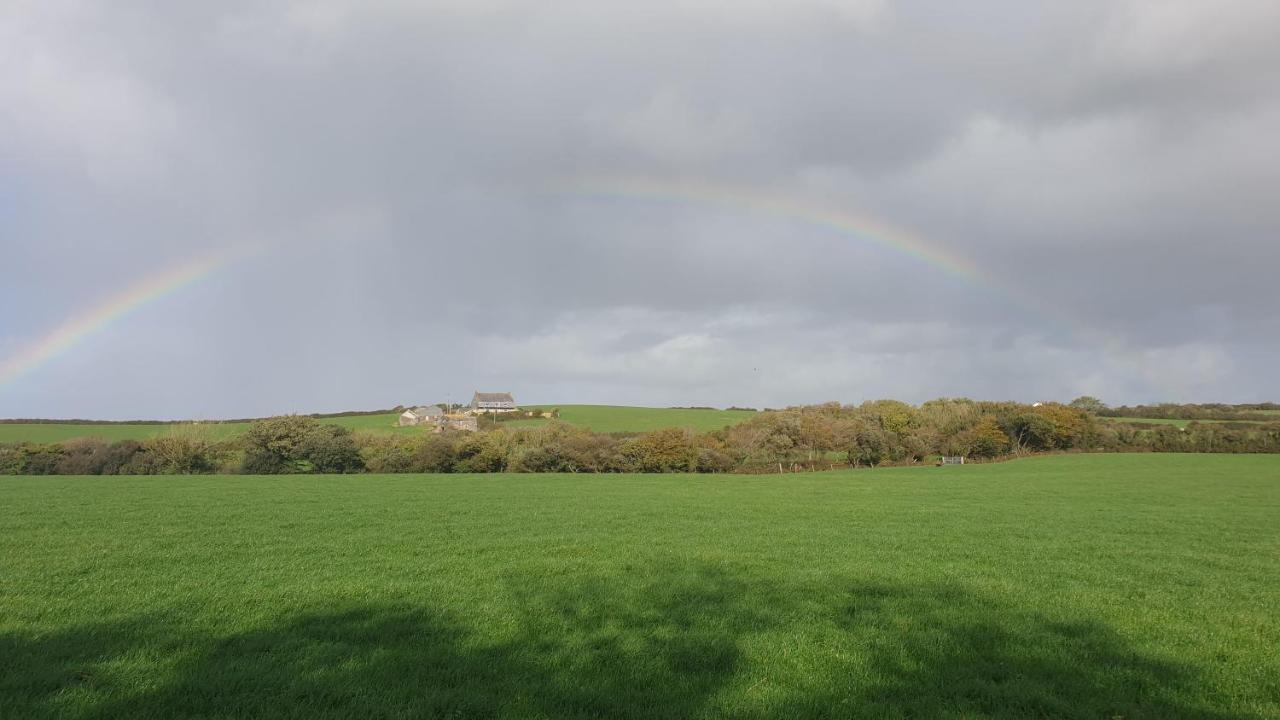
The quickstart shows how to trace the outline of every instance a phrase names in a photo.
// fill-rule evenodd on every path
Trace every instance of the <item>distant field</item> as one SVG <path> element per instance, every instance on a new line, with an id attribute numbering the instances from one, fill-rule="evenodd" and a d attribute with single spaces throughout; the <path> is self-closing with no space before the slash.
<path id="1" fill-rule="evenodd" d="M 1099 417 L 1098 420 L 1113 422 L 1121 422 L 1135 424 L 1160 425 L 1173 425 L 1182 428 L 1186 428 L 1191 422 L 1208 423 L 1224 423 L 1228 422 L 1241 423 L 1251 423 L 1260 421 L 1240 420 L 1226 420 L 1208 419 L 1192 420 L 1184 419 L 1162 418 L 1122 417 Z"/>
<path id="2" fill-rule="evenodd" d="M 174 434 L 198 434 L 217 439 L 225 438 L 244 432 L 248 427 L 248 423 L 229 423 L 206 422 L 198 423 L 131 424 L 125 423 L 97 424 L 66 424 L 48 423 L 14 424 L 0 423 L 0 442 L 58 442 L 81 437 L 99 437 L 109 441 L 135 439 Z M 345 426 L 357 430 L 394 433 L 421 432 L 421 429 L 395 427 L 398 417 L 395 413 L 377 415 L 322 418 L 321 422 Z"/>
<path id="3" fill-rule="evenodd" d="M 80 437 L 99 437 L 109 441 L 136 439 L 180 433 L 194 433 L 216 438 L 228 437 L 244 431 L 248 425 L 244 423 L 227 423 L 105 424 L 12 424 L 0 423 L 0 442 L 59 442 Z"/>
<path id="4" fill-rule="evenodd" d="M 753 411 L 688 409 L 593 405 L 536 406 L 541 410 L 560 409 L 560 420 L 571 424 L 588 427 L 597 432 L 642 432 L 669 427 L 686 427 L 701 431 L 715 430 L 738 423 L 757 414 Z M 513 421 L 515 425 L 536 425 L 545 421 L 531 420 L 527 421 Z"/>
<path id="5" fill-rule="evenodd" d="M 419 434 L 423 432 L 423 427 L 398 427 L 399 413 L 386 413 L 384 414 L 351 416 L 328 418 L 322 418 L 320 422 L 340 425 L 358 431 L 381 432 L 403 434 Z"/>
<path id="6" fill-rule="evenodd" d="M 559 407 L 562 421 L 602 432 L 642 432 L 668 427 L 686 427 L 701 431 L 716 430 L 742 421 L 755 415 L 754 411 L 702 410 L 595 405 L 546 405 L 527 408 L 546 410 Z M 225 438 L 244 431 L 248 423 L 224 423 L 208 422 L 196 424 L 185 423 L 149 424 L 0 424 L 0 442 L 58 442 L 80 437 L 96 436 L 107 440 L 136 439 L 175 433 L 201 433 L 213 438 Z M 421 434 L 422 428 L 397 427 L 397 413 L 323 418 L 321 422 L 336 424 L 360 431 L 401 434 Z M 1100 421 L 1185 427 L 1192 421 L 1179 419 L 1160 419 L 1129 417 L 1100 417 Z M 504 423 L 509 427 L 536 427 L 546 424 L 545 420 L 530 419 Z M 1206 423 L 1228 422 L 1219 420 L 1200 420 Z"/>
<path id="7" fill-rule="evenodd" d="M 1154 418 L 1124 417 L 1099 417 L 1098 419 L 1105 422 L 1119 422 L 1136 424 L 1159 425 L 1173 425 L 1179 427 L 1185 427 L 1191 421 L 1182 419 Z"/>
<path id="8" fill-rule="evenodd" d="M 756 414 L 750 411 L 698 410 L 588 405 L 545 406 L 540 409 L 561 408 L 561 421 L 592 428 L 598 432 L 640 432 L 667 427 L 689 427 L 700 431 L 713 430 L 737 423 Z M 203 433 L 214 438 L 224 438 L 246 431 L 248 423 L 208 423 L 131 424 L 0 424 L 0 442 L 58 442 L 80 437 L 100 437 L 107 440 L 136 439 L 175 433 Z M 323 418 L 321 422 L 336 424 L 360 431 L 401 434 L 419 434 L 423 428 L 397 427 L 398 415 L 394 413 Z M 545 420 L 510 421 L 509 427 L 541 426 Z"/>
<path id="9" fill-rule="evenodd" d="M 1280 456 L 1061 455 L 1000 464 L 764 476 L 493 476 L 57 477 L 0 478 L 0 716 L 16 718 L 738 718 L 1207 718 L 1221 720 L 1280 716 Z"/>

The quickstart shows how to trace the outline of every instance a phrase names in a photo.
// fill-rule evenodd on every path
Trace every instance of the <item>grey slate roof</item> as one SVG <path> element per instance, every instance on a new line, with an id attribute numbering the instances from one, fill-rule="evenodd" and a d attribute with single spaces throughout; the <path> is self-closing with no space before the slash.
<path id="1" fill-rule="evenodd" d="M 475 392 L 473 398 L 473 402 L 505 402 L 514 404 L 514 399 L 511 393 L 487 393 Z"/>
<path id="2" fill-rule="evenodd" d="M 437 406 L 433 405 L 415 407 L 410 409 L 417 417 L 438 417 L 443 415 L 443 411 Z"/>

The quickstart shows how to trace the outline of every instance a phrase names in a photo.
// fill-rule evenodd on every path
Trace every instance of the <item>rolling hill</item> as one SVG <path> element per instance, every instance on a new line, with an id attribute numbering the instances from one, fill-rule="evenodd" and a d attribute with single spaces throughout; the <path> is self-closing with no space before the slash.
<path id="1" fill-rule="evenodd" d="M 754 411 L 680 408 L 659 408 L 595 405 L 547 405 L 528 408 L 545 410 L 560 409 L 560 421 L 602 432 L 643 432 L 668 427 L 686 427 L 701 431 L 716 430 L 742 421 L 754 415 Z M 134 423 L 68 423 L 56 422 L 0 423 L 0 442 L 58 442 L 81 437 L 99 437 L 109 441 L 146 438 L 176 433 L 199 433 L 215 439 L 230 437 L 246 430 L 249 422 L 211 422 Z M 413 434 L 422 432 L 421 428 L 397 426 L 398 413 L 393 412 L 364 415 L 353 415 L 321 418 L 322 422 L 340 425 L 358 431 L 394 434 Z M 541 426 L 549 422 L 541 418 L 506 422 L 509 427 Z"/>

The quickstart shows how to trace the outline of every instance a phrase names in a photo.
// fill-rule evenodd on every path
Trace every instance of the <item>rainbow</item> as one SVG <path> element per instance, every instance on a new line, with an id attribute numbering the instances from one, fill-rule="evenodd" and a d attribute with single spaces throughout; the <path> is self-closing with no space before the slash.
<path id="1" fill-rule="evenodd" d="M 114 322 L 143 307 L 194 284 L 237 259 L 243 253 L 225 249 L 202 255 L 138 280 L 121 292 L 96 304 L 90 309 L 72 317 L 12 356 L 0 361 L 0 388 L 62 356 L 89 337 L 110 327 Z"/>
<path id="2" fill-rule="evenodd" d="M 893 225 L 863 213 L 820 206 L 799 201 L 787 196 L 740 187 L 697 180 L 668 180 L 631 176 L 584 176 L 556 186 L 560 192 L 574 197 L 667 202 L 772 216 L 796 222 L 881 247 L 916 260 L 964 283 L 1000 297 L 1012 307 L 1031 317 L 1037 324 L 1057 327 L 1089 345 L 1098 348 L 1148 383 L 1145 359 L 1123 340 L 1085 324 L 1057 307 L 985 270 L 971 259 Z"/>
<path id="3" fill-rule="evenodd" d="M 1018 296 L 1017 292 L 992 276 L 970 259 L 865 213 L 834 209 L 801 202 L 786 196 L 721 184 L 687 180 L 667 181 L 638 177 L 616 176 L 596 176 L 579 179 L 562 185 L 564 192 L 577 196 L 610 199 L 635 199 L 707 206 L 732 211 L 743 211 L 786 219 L 859 240 L 917 260 L 963 282 L 1008 296 Z M 1039 305 L 1035 298 L 1017 297 L 1020 307 Z"/>

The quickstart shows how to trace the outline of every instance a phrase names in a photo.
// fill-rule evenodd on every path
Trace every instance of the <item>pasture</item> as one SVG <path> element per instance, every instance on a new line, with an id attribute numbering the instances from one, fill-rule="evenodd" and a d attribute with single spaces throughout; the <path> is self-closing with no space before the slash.
<path id="1" fill-rule="evenodd" d="M 1280 712 L 1280 458 L 1274 456 L 1078 455 L 946 468 L 923 467 L 772 476 L 641 475 L 21 477 L 0 480 L 0 717 L 585 718 L 1276 718 Z"/>
<path id="2" fill-rule="evenodd" d="M 1124 423 L 1134 425 L 1169 425 L 1184 429 L 1194 422 L 1210 424 L 1221 424 L 1231 422 L 1242 424 L 1251 424 L 1256 421 L 1231 421 L 1215 419 L 1205 419 L 1193 420 L 1178 418 L 1154 418 L 1132 417 L 1107 417 L 1099 416 L 1098 420 L 1105 423 Z"/>
<path id="3" fill-rule="evenodd" d="M 541 410 L 560 409 L 560 421 L 584 427 L 600 433 L 631 432 L 644 432 L 671 427 L 683 427 L 705 432 L 717 430 L 740 422 L 756 415 L 754 411 L 744 410 L 698 409 L 680 408 L 659 408 L 599 405 L 560 405 L 556 406 L 537 406 Z M 546 421 L 528 420 L 524 421 L 513 421 L 513 425 L 535 425 Z"/>
<path id="4" fill-rule="evenodd" d="M 246 422 L 174 422 L 165 423 L 0 423 L 0 442 L 30 442 L 51 443 L 86 437 L 97 437 L 109 441 L 131 439 L 135 440 L 177 434 L 195 435 L 212 439 L 224 439 L 245 432 L 250 424 Z M 321 422 L 345 426 L 354 430 L 395 433 L 412 432 L 413 428 L 396 428 L 397 413 L 386 413 L 374 415 L 322 418 Z"/>
<path id="5" fill-rule="evenodd" d="M 708 410 L 592 405 L 539 406 L 546 410 L 556 407 L 561 409 L 560 421 L 590 428 L 598 432 L 642 432 L 669 427 L 687 427 L 701 431 L 716 430 L 756 415 L 753 411 Z M 0 442 L 31 442 L 50 443 L 85 437 L 99 437 L 109 441 L 141 439 L 178 433 L 196 433 L 212 439 L 228 438 L 245 431 L 249 423 L 229 422 L 176 423 L 0 423 Z M 358 431 L 393 434 L 419 434 L 423 428 L 397 427 L 398 413 L 375 414 L 320 418 L 320 422 L 339 425 Z M 511 427 L 536 427 L 545 424 L 546 420 L 530 419 L 503 423 Z"/>
<path id="6" fill-rule="evenodd" d="M 78 438 L 95 437 L 111 442 L 130 439 L 137 440 L 180 433 L 196 434 L 213 439 L 222 439 L 241 433 L 248 427 L 248 423 L 209 423 L 38 423 L 0 423 L 0 442 L 21 442 L 56 443 Z"/>

